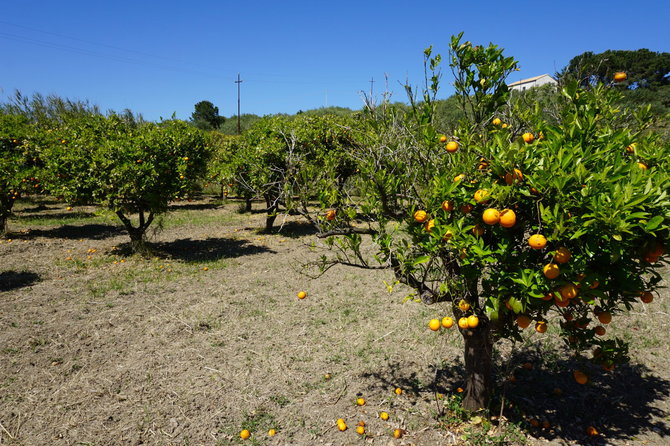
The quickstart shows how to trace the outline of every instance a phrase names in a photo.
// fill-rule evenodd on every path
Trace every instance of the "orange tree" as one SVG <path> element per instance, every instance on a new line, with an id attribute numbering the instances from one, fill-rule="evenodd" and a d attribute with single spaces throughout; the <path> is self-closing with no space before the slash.
<path id="1" fill-rule="evenodd" d="M 0 235 L 5 233 L 7 220 L 17 199 L 28 193 L 40 192 L 42 189 L 39 178 L 40 159 L 35 147 L 35 143 L 40 133 L 29 121 L 25 116 L 3 109 L 0 113 Z"/>
<path id="2" fill-rule="evenodd" d="M 559 116 L 548 123 L 539 109 L 513 116 L 514 126 L 499 118 L 511 98 L 504 79 L 517 65 L 496 46 L 474 46 L 460 35 L 451 38 L 450 63 L 466 119 L 462 120 L 455 135 L 443 135 L 433 126 L 434 100 L 439 85 L 439 56 L 433 57 L 429 48 L 425 51 L 426 81 L 422 101 L 415 100 L 409 87 L 413 119 L 401 121 L 380 107 L 369 114 L 371 130 L 363 135 L 368 148 L 359 150 L 361 175 L 357 177 L 360 194 L 349 196 L 346 206 L 368 216 L 367 221 L 356 220 L 354 212 L 338 214 L 321 234 L 335 253 L 323 258 L 323 269 L 340 262 L 365 268 L 391 268 L 398 281 L 415 289 L 415 296 L 426 302 L 449 306 L 464 340 L 465 390 L 463 404 L 468 411 L 487 407 L 493 386 L 492 347 L 500 339 L 521 339 L 522 331 L 531 324 L 541 334 L 552 324 L 569 346 L 580 352 L 595 347 L 594 360 L 606 368 L 626 359 L 626 344 L 605 334 L 605 324 L 637 300 L 649 301 L 660 280 L 658 269 L 670 228 L 669 169 L 670 149 L 646 131 L 648 112 L 619 110 L 613 105 L 619 95 L 614 85 L 600 85 L 585 90 L 572 83 L 563 87 Z M 376 247 L 373 258 L 366 258 L 363 239 L 369 233 Z"/>
<path id="3" fill-rule="evenodd" d="M 174 120 L 157 123 L 138 123 L 114 114 L 106 116 L 92 114 L 63 120 L 57 128 L 52 129 L 50 143 L 44 146 L 43 155 L 49 188 L 53 194 L 73 203 L 96 203 L 107 207 L 115 212 L 130 235 L 132 251 L 141 253 L 146 252 L 146 231 L 156 215 L 166 212 L 170 201 L 184 196 L 194 189 L 205 172 L 209 152 L 203 132 L 181 121 Z"/>
<path id="4" fill-rule="evenodd" d="M 251 211 L 251 204 L 254 197 L 250 187 L 244 187 L 246 176 L 245 177 L 246 167 L 244 158 L 241 154 L 243 139 L 240 135 L 228 135 L 218 132 L 209 132 L 209 138 L 212 149 L 212 156 L 207 167 L 207 179 L 208 183 L 214 182 L 220 185 L 221 195 L 222 199 L 226 197 L 232 192 L 246 200 L 246 211 Z"/>
<path id="5" fill-rule="evenodd" d="M 265 200 L 267 213 L 265 230 L 270 231 L 279 212 L 290 212 L 302 214 L 310 218 L 309 205 L 310 200 L 318 199 L 330 206 L 335 206 L 345 192 L 347 181 L 355 172 L 355 164 L 349 156 L 349 150 L 357 145 L 351 129 L 357 125 L 354 118 L 331 116 L 300 116 L 293 118 L 282 116 L 267 117 L 257 122 L 244 134 L 241 149 L 235 163 L 237 185 L 256 197 L 261 197 Z M 314 223 L 319 224 L 319 220 L 315 218 Z"/>

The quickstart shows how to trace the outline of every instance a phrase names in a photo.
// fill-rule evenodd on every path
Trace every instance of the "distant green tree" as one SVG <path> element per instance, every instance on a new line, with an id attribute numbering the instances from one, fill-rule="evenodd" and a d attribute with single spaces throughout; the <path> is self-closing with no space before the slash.
<path id="1" fill-rule="evenodd" d="M 614 73 L 620 71 L 626 72 L 627 76 L 626 85 L 627 89 L 646 88 L 654 88 L 670 84 L 670 53 L 653 52 L 647 49 L 639 49 L 634 51 L 618 50 L 608 50 L 602 53 L 585 52 L 571 59 L 569 63 L 559 74 L 560 79 L 570 78 L 577 79 L 582 87 L 599 83 L 608 83 L 612 81 Z"/>
<path id="2" fill-rule="evenodd" d="M 198 128 L 205 130 L 219 129 L 224 123 L 226 119 L 225 117 L 219 115 L 219 110 L 211 101 L 201 101 L 195 104 L 195 110 L 191 116 L 191 122 Z"/>

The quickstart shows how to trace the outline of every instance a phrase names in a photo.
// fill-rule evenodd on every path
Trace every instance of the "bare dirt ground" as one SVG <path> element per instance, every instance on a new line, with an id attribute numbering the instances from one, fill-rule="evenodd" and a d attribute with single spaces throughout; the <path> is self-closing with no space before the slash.
<path id="1" fill-rule="evenodd" d="M 497 365 L 499 386 L 491 415 L 502 414 L 507 423 L 488 423 L 488 416 L 465 419 L 456 412 L 462 365 L 462 342 L 456 329 L 434 333 L 427 329 L 427 320 L 448 315 L 447 305 L 428 306 L 403 299 L 409 291 L 398 286 L 389 294 L 383 281 L 392 282 L 390 272 L 335 267 L 316 280 L 301 274 L 301 265 L 317 257 L 308 247 L 318 240 L 292 216 L 280 234 L 262 234 L 263 213 L 238 214 L 236 202 L 218 206 L 207 200 L 176 205 L 152 240 L 157 257 L 143 258 L 123 254 L 128 238 L 113 219 L 87 206 L 68 211 L 63 204 L 48 201 L 23 204 L 9 224 L 11 232 L 0 244 L 0 445 L 219 445 L 243 443 L 277 445 L 350 445 L 527 444 L 670 445 L 670 344 L 667 340 L 669 292 L 665 290 L 649 305 L 640 304 L 611 322 L 611 331 L 630 340 L 632 363 L 607 373 L 590 365 L 591 382 L 583 387 L 573 381 L 571 372 L 578 363 L 564 352 L 552 326 L 545 335 L 531 334 L 523 345 L 502 344 Z M 601 434 L 591 439 L 584 434 L 586 426 L 594 425 Z M 366 438 L 355 433 L 358 421 L 366 422 Z M 339 433 L 336 419 L 345 419 L 350 429 Z M 253 434 L 245 443 L 238 436 L 244 427 Z M 394 440 L 392 431 L 401 428 L 405 436 Z M 377 416 L 382 410 L 391 414 L 387 422 Z M 305 300 L 296 299 L 300 289 L 309 293 Z M 266 435 L 271 427 L 279 431 L 273 438 Z M 530 370 L 519 366 L 528 360 L 534 366 Z M 356 406 L 358 396 L 366 399 L 364 406 Z"/>

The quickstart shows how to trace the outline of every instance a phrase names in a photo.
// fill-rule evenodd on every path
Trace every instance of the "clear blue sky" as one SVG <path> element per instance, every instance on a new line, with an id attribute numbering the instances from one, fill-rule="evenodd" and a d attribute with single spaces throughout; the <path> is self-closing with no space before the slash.
<path id="1" fill-rule="evenodd" d="M 104 109 L 121 110 L 128 108 L 152 121 L 173 115 L 188 120 L 197 101 L 211 100 L 225 117 L 237 112 L 237 72 L 241 74 L 242 113 L 269 114 L 282 112 L 289 113 L 330 105 L 361 108 L 360 90 L 369 91 L 373 77 L 375 94 L 383 90 L 385 73 L 395 101 L 405 101 L 399 83 L 407 79 L 416 84 L 422 80 L 422 50 L 430 45 L 444 57 L 442 98 L 453 93 L 446 55 L 450 36 L 461 31 L 475 44 L 495 43 L 520 62 L 521 68 L 509 81 L 559 71 L 573 57 L 585 51 L 647 48 L 653 51 L 670 52 L 670 2 L 660 0 L 468 1 L 346 1 L 250 1 L 93 1 L 6 1 L 0 7 L 0 101 L 5 102 L 17 89 L 23 93 L 55 94 L 72 99 L 86 99 Z"/>

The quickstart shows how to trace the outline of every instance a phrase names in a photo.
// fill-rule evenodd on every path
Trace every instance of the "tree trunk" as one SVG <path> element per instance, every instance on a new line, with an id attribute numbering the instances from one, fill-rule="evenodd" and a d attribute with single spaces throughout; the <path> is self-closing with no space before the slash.
<path id="1" fill-rule="evenodd" d="M 7 218 L 4 214 L 0 214 L 0 236 L 4 236 L 6 234 L 7 228 Z"/>
<path id="2" fill-rule="evenodd" d="M 7 221 L 10 215 L 11 215 L 11 211 L 15 201 L 10 197 L 6 197 L 8 198 L 3 197 L 0 201 L 0 236 L 5 235 L 7 231 Z"/>
<path id="3" fill-rule="evenodd" d="M 245 200 L 245 212 L 251 212 L 252 210 L 252 198 L 248 197 L 246 197 Z"/>
<path id="4" fill-rule="evenodd" d="M 116 211 L 117 215 L 123 223 L 130 237 L 131 243 L 130 243 L 132 252 L 137 254 L 146 255 L 150 253 L 150 250 L 147 245 L 146 240 L 146 230 L 152 222 L 154 217 L 154 213 L 149 213 L 149 216 L 145 222 L 144 211 L 139 211 L 139 226 L 134 227 L 130 219 L 124 215 L 122 211 Z"/>
<path id="5" fill-rule="evenodd" d="M 475 411 L 487 408 L 491 391 L 492 379 L 492 342 L 489 335 L 488 321 L 480 317 L 480 325 L 474 329 L 461 330 L 465 343 L 464 351 L 465 369 L 465 394 L 463 402 L 463 408 L 468 411 Z"/>
<path id="6" fill-rule="evenodd" d="M 269 195 L 265 195 L 266 205 L 267 206 L 266 213 L 266 219 L 265 232 L 271 232 L 273 228 L 274 222 L 277 216 L 277 212 L 278 208 L 277 200 Z"/>

